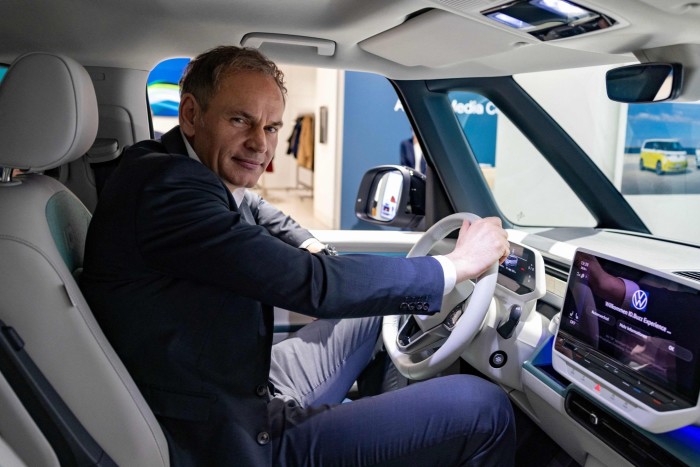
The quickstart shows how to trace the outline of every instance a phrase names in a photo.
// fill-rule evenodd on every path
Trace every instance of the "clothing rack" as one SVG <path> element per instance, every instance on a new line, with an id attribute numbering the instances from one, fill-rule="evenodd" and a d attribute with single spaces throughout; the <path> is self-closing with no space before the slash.
<path id="1" fill-rule="evenodd" d="M 298 195 L 313 197 L 313 176 L 314 154 L 314 114 L 302 114 L 297 117 L 294 128 L 288 140 L 289 145 L 286 153 L 293 156 L 297 161 L 294 186 L 287 190 L 300 190 L 305 193 Z M 299 177 L 302 172 L 310 172 L 310 179 L 308 182 Z"/>
<path id="2" fill-rule="evenodd" d="M 290 190 L 299 190 L 303 192 L 309 192 L 307 193 L 300 193 L 299 196 L 302 197 L 313 197 L 313 171 L 306 168 L 297 164 L 295 174 L 295 187 L 290 188 Z M 310 174 L 310 180 L 308 183 L 300 179 L 299 175 L 301 170 Z"/>

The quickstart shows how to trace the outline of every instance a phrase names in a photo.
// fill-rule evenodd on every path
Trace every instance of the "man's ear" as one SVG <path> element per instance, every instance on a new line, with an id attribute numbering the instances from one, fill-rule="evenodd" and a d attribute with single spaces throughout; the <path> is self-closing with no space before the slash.
<path id="1" fill-rule="evenodd" d="M 179 121 L 180 127 L 185 136 L 192 138 L 195 133 L 195 122 L 200 116 L 200 108 L 194 96 L 190 93 L 184 93 L 181 97 L 179 108 Z"/>

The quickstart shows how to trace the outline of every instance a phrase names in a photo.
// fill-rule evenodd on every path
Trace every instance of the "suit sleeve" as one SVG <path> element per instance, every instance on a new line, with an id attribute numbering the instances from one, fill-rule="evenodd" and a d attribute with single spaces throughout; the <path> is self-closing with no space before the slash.
<path id="1" fill-rule="evenodd" d="M 291 246 L 298 247 L 305 241 L 314 236 L 309 231 L 301 227 L 295 220 L 264 200 L 261 196 L 255 193 L 248 191 L 245 195 L 258 224 L 266 228 L 270 234 L 278 238 Z"/>
<path id="2" fill-rule="evenodd" d="M 265 227 L 245 223 L 236 211 L 230 211 L 225 188 L 216 176 L 204 167 L 175 165 L 171 164 L 159 171 L 141 192 L 136 211 L 136 241 L 142 261 L 150 268 L 175 280 L 188 280 L 219 288 L 268 304 L 319 317 L 353 317 L 405 313 L 428 313 L 440 311 L 444 277 L 437 259 L 426 257 L 409 259 L 374 255 L 347 255 L 335 257 L 312 254 L 289 245 L 271 235 Z"/>

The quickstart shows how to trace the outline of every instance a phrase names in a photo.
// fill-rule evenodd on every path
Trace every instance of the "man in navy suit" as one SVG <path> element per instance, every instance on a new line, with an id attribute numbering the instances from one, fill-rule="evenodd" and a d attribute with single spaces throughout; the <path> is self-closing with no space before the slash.
<path id="1" fill-rule="evenodd" d="M 426 162 L 423 156 L 422 150 L 414 133 L 411 138 L 402 141 L 400 145 L 400 164 L 411 168 L 425 174 L 426 172 Z"/>
<path id="2" fill-rule="evenodd" d="M 251 208 L 244 190 L 254 185 L 274 156 L 285 103 L 282 72 L 255 50 L 220 46 L 192 60 L 181 82 L 180 126 L 163 136 L 162 142 L 145 141 L 130 148 L 104 188 L 88 233 L 82 289 L 110 342 L 124 362 L 162 426 L 169 443 L 172 465 L 405 465 L 508 465 L 513 462 L 514 430 L 512 409 L 503 391 L 482 379 L 461 375 L 436 379 L 347 404 L 338 404 L 370 354 L 377 335 L 370 332 L 378 318 L 348 319 L 396 314 L 409 303 L 420 313 L 438 312 L 443 296 L 456 282 L 475 277 L 508 254 L 506 235 L 495 217 L 462 227 L 454 252 L 440 257 L 402 258 L 367 255 L 325 256 L 299 248 L 298 228 L 256 197 Z M 281 353 L 272 345 L 273 305 L 321 318 L 302 330 Z"/>

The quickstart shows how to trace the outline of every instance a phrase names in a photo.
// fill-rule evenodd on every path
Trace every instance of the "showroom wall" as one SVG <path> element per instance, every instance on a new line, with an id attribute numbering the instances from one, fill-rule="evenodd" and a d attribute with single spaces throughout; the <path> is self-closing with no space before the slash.
<path id="1" fill-rule="evenodd" d="M 327 119 L 325 123 L 327 135 L 324 143 L 320 142 L 320 137 L 316 138 L 315 148 L 314 195 L 313 205 L 314 211 L 314 216 L 325 224 L 337 229 L 340 225 L 340 208 L 342 149 L 343 104 L 341 89 L 344 85 L 344 73 L 338 70 L 318 69 L 316 77 L 316 87 L 315 108 L 319 109 L 324 106 L 327 110 Z M 321 119 L 318 117 L 316 125 L 317 136 L 321 134 Z M 321 113 L 317 109 L 317 117 Z"/>
<path id="2" fill-rule="evenodd" d="M 313 186 L 313 173 L 305 168 L 299 167 L 295 158 L 287 152 L 289 145 L 288 140 L 293 130 L 296 118 L 306 114 L 313 114 L 316 110 L 315 102 L 316 94 L 316 78 L 317 72 L 315 68 L 295 66 L 283 66 L 282 69 L 285 74 L 287 93 L 285 112 L 283 118 L 283 128 L 279 135 L 278 146 L 275 158 L 273 162 L 273 171 L 265 174 L 262 182 L 266 188 L 280 188 Z"/>
<path id="3" fill-rule="evenodd" d="M 397 103 L 397 96 L 393 88 L 386 78 L 375 74 L 355 72 L 346 72 L 344 82 L 344 98 L 342 144 L 342 175 L 341 216 L 340 228 L 345 229 L 376 229 L 380 227 L 360 220 L 355 216 L 354 209 L 357 192 L 362 177 L 367 170 L 375 166 L 400 163 L 400 147 L 401 141 L 412 137 L 411 128 L 404 111 Z"/>

